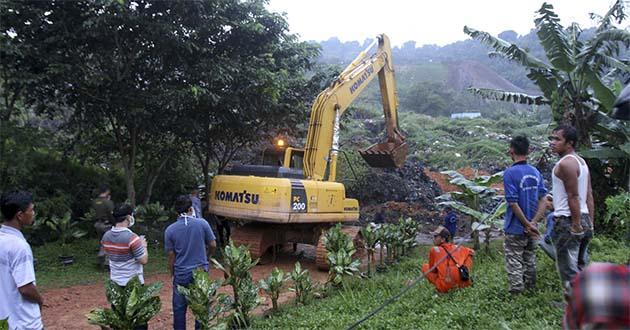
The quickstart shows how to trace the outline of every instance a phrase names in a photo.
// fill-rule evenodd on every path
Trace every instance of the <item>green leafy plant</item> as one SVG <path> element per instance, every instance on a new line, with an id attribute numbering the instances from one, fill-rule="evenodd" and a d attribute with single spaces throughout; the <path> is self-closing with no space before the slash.
<path id="1" fill-rule="evenodd" d="M 486 252 L 490 252 L 490 233 L 492 229 L 496 224 L 495 222 L 505 213 L 507 204 L 503 201 L 493 212 L 489 213 L 483 212 L 483 207 L 491 203 L 496 197 L 496 190 L 490 186 L 503 180 L 503 172 L 499 172 L 489 176 L 477 176 L 471 179 L 467 179 L 461 174 L 455 171 L 445 171 L 440 173 L 448 175 L 451 179 L 449 183 L 457 186 L 462 191 L 452 191 L 437 198 L 448 201 L 441 204 L 449 205 L 461 212 L 470 216 L 475 220 L 472 224 L 474 247 L 475 251 L 480 249 L 479 235 L 479 231 L 485 231 L 485 246 Z"/>
<path id="2" fill-rule="evenodd" d="M 304 304 L 310 299 L 313 289 L 313 284 L 312 284 L 309 271 L 306 269 L 302 269 L 300 263 L 296 262 L 293 270 L 287 275 L 287 279 L 289 279 L 293 282 L 293 286 L 289 288 L 290 291 L 295 292 L 296 296 L 296 304 Z"/>
<path id="3" fill-rule="evenodd" d="M 275 266 L 270 275 L 267 279 L 260 279 L 259 284 L 260 288 L 264 290 L 270 297 L 272 301 L 272 307 L 273 311 L 277 311 L 278 306 L 277 303 L 280 293 L 284 285 L 285 281 L 285 273 L 281 270 L 276 267 Z"/>
<path id="4" fill-rule="evenodd" d="M 336 286 L 340 286 L 343 282 L 343 276 L 353 276 L 359 269 L 360 261 L 352 258 L 356 250 L 350 237 L 341 231 L 341 225 L 339 224 L 327 231 L 324 237 L 324 242 L 327 252 L 327 262 L 329 266 L 329 275 L 328 282 Z"/>
<path id="5" fill-rule="evenodd" d="M 372 276 L 372 265 L 374 265 L 374 254 L 376 245 L 378 242 L 378 237 L 377 230 L 373 228 L 369 223 L 366 227 L 361 228 L 361 232 L 363 240 L 364 246 L 367 252 L 367 260 L 368 276 Z"/>
<path id="6" fill-rule="evenodd" d="M 167 222 L 170 218 L 169 212 L 158 202 L 140 205 L 136 209 L 136 215 L 137 221 L 146 223 L 149 226 L 155 226 L 163 224 Z"/>
<path id="7" fill-rule="evenodd" d="M 605 201 L 606 207 L 606 211 L 604 221 L 612 231 L 614 236 L 621 238 L 624 233 L 630 235 L 630 193 L 624 192 L 617 195 L 607 197 Z"/>
<path id="8" fill-rule="evenodd" d="M 401 240 L 402 250 L 401 252 L 403 256 L 408 255 L 411 250 L 416 246 L 416 237 L 418 232 L 419 226 L 418 222 L 411 218 L 407 218 L 403 219 L 401 218 L 399 222 L 399 227 Z"/>
<path id="9" fill-rule="evenodd" d="M 232 325 L 240 327 L 248 327 L 250 323 L 249 312 L 259 305 L 263 300 L 257 296 L 258 289 L 253 282 L 250 270 L 258 263 L 258 259 L 252 260 L 250 253 L 247 247 L 243 245 L 235 247 L 232 240 L 223 250 L 223 264 L 215 259 L 211 259 L 216 268 L 222 271 L 226 278 L 224 283 L 231 286 L 233 290 L 234 300 L 233 307 L 235 311 L 233 315 Z"/>
<path id="10" fill-rule="evenodd" d="M 193 282 L 187 287 L 178 285 L 177 289 L 185 297 L 192 312 L 201 325 L 201 329 L 228 329 L 226 322 L 217 321 L 222 312 L 228 311 L 232 303 L 231 297 L 224 294 L 217 294 L 217 290 L 222 284 L 221 280 L 210 281 L 207 272 L 200 268 L 193 273 Z M 215 322 L 214 326 L 210 326 Z"/>
<path id="11" fill-rule="evenodd" d="M 161 304 L 159 293 L 162 287 L 162 282 L 157 282 L 142 286 L 137 276 L 129 281 L 125 287 L 118 286 L 114 281 L 107 280 L 105 285 L 108 302 L 112 305 L 112 309 L 96 309 L 87 314 L 88 322 L 91 324 L 123 330 L 131 330 L 138 326 L 145 324 L 161 310 Z"/>
<path id="12" fill-rule="evenodd" d="M 7 330 L 9 329 L 8 320 L 9 319 L 3 319 L 1 320 L 0 321 L 0 330 Z"/>
<path id="13" fill-rule="evenodd" d="M 69 243 L 74 239 L 80 238 L 86 235 L 88 233 L 85 231 L 76 227 L 81 223 L 71 220 L 71 215 L 69 211 L 62 217 L 53 216 L 52 218 L 46 220 L 45 222 L 47 226 L 57 233 L 58 237 L 61 242 L 62 248 L 62 253 L 67 256 L 69 252 L 67 245 Z"/>

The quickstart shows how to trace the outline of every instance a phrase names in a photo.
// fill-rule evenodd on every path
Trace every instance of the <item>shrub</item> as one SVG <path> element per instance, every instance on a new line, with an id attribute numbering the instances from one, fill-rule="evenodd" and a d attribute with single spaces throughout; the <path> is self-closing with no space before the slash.
<path id="1" fill-rule="evenodd" d="M 261 279 L 259 283 L 260 288 L 264 290 L 270 297 L 272 301 L 272 307 L 273 311 L 277 311 L 278 306 L 277 303 L 280 293 L 284 285 L 285 276 L 284 272 L 276 267 L 275 266 L 270 275 L 267 279 Z"/>
<path id="2" fill-rule="evenodd" d="M 293 270 L 288 274 L 287 279 L 289 279 L 293 282 L 293 286 L 288 290 L 295 292 L 296 296 L 296 304 L 304 304 L 310 299 L 313 288 L 311 280 L 309 271 L 305 269 L 303 271 L 299 262 L 296 262 Z"/>
<path id="3" fill-rule="evenodd" d="M 241 327 L 248 327 L 250 323 L 249 312 L 262 302 L 257 293 L 258 289 L 253 282 L 250 270 L 258 263 L 258 259 L 252 260 L 250 253 L 247 247 L 243 245 L 235 247 L 232 240 L 223 250 L 223 263 L 218 262 L 216 259 L 211 259 L 214 265 L 226 275 L 225 284 L 232 286 L 234 297 L 234 302 L 233 307 L 235 311 L 232 317 L 231 325 Z"/>
<path id="4" fill-rule="evenodd" d="M 201 329 L 210 329 L 211 322 L 215 321 L 221 313 L 227 310 L 231 304 L 231 298 L 224 294 L 217 295 L 217 290 L 222 284 L 221 280 L 210 281 L 208 273 L 199 267 L 193 274 L 193 282 L 187 288 L 178 285 L 177 289 L 185 297 L 192 312 L 201 325 Z M 228 327 L 224 322 L 219 322 L 215 328 Z"/>
<path id="5" fill-rule="evenodd" d="M 353 260 L 352 257 L 356 250 L 350 237 L 341 231 L 341 225 L 339 224 L 327 231 L 324 237 L 324 242 L 327 252 L 327 262 L 329 266 L 329 275 L 328 282 L 336 286 L 341 286 L 344 276 L 348 275 L 352 276 L 357 271 L 360 264 L 360 260 Z"/>
<path id="6" fill-rule="evenodd" d="M 161 310 L 161 302 L 158 294 L 162 287 L 162 282 L 156 282 L 149 285 L 142 285 L 137 277 L 129 281 L 125 287 L 119 286 L 111 280 L 107 280 L 105 285 L 108 302 L 112 305 L 112 309 L 97 309 L 93 310 L 87 315 L 88 321 L 91 324 L 123 330 L 131 330 L 138 326 L 145 324 Z"/>
<path id="7" fill-rule="evenodd" d="M 611 235 L 617 238 L 622 238 L 624 233 L 630 235 L 630 192 L 624 192 L 617 195 L 607 197 L 605 201 L 606 207 L 606 213 L 604 219 L 604 224 L 609 228 L 607 228 Z"/>

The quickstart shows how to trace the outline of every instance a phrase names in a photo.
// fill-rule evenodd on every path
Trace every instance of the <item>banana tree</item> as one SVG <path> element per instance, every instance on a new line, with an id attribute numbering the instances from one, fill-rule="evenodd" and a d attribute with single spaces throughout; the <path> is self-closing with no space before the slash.
<path id="1" fill-rule="evenodd" d="M 232 303 L 231 299 L 228 295 L 222 294 L 217 294 L 217 290 L 222 284 L 221 280 L 210 281 L 208 273 L 200 268 L 193 272 L 193 283 L 186 287 L 178 285 L 177 290 L 185 297 L 192 312 L 203 330 L 214 329 L 227 329 L 228 325 L 224 322 L 217 322 L 220 314 L 228 310 Z"/>
<path id="2" fill-rule="evenodd" d="M 451 178 L 449 183 L 458 187 L 461 191 L 453 191 L 438 197 L 438 200 L 445 201 L 441 204 L 449 205 L 465 214 L 469 215 L 478 223 L 487 218 L 487 214 L 482 211 L 483 207 L 492 203 L 496 196 L 497 191 L 491 185 L 502 182 L 503 176 L 503 172 L 499 172 L 488 176 L 477 176 L 471 179 L 467 179 L 461 174 L 455 171 L 443 171 L 442 174 L 446 174 Z M 483 230 L 486 234 L 486 240 L 489 240 L 490 232 L 494 224 L 490 222 L 489 227 L 476 225 L 476 227 L 474 222 L 471 227 L 475 250 L 480 248 L 479 235 L 479 231 Z"/>
<path id="3" fill-rule="evenodd" d="M 293 282 L 293 286 L 289 290 L 296 293 L 296 304 L 305 304 L 310 297 L 313 289 L 309 271 L 306 269 L 302 269 L 300 263 L 296 262 L 293 270 L 287 275 L 287 279 L 289 279 Z"/>
<path id="4" fill-rule="evenodd" d="M 270 297 L 272 301 L 272 310 L 277 312 L 278 306 L 277 302 L 281 291 L 284 286 L 285 280 L 285 276 L 284 272 L 276 267 L 275 266 L 269 277 L 265 279 L 260 279 L 259 284 L 260 288 L 264 290 Z"/>
<path id="5" fill-rule="evenodd" d="M 87 315 L 88 321 L 91 324 L 123 330 L 131 330 L 139 326 L 147 324 L 150 319 L 159 313 L 161 307 L 161 303 L 159 293 L 162 287 L 162 282 L 157 282 L 146 285 L 142 285 L 137 277 L 135 277 L 129 281 L 125 287 L 121 287 L 112 281 L 108 279 L 105 284 L 107 299 L 113 309 L 97 309 L 93 310 Z"/>
<path id="6" fill-rule="evenodd" d="M 486 98 L 502 101 L 524 104 L 550 105 L 555 123 L 568 122 L 577 128 L 579 145 L 583 156 L 591 158 L 588 165 L 596 169 L 594 186 L 600 186 L 610 176 L 606 172 L 613 167 L 614 186 L 630 185 L 630 137 L 627 124 L 608 117 L 612 110 L 615 98 L 622 88 L 619 80 L 627 77 L 630 70 L 630 60 L 620 58 L 620 50 L 630 47 L 630 32 L 626 29 L 617 27 L 627 18 L 624 0 L 617 0 L 604 16 L 591 15 L 599 22 L 591 39 L 583 40 L 579 25 L 574 23 L 566 28 L 561 25 L 560 21 L 551 4 L 544 3 L 538 11 L 535 21 L 536 32 L 548 61 L 535 57 L 525 49 L 484 32 L 465 26 L 463 31 L 468 35 L 493 49 L 490 55 L 502 57 L 524 66 L 528 71 L 527 77 L 539 87 L 542 95 L 530 95 L 499 90 L 479 88 L 469 88 L 472 92 Z"/>

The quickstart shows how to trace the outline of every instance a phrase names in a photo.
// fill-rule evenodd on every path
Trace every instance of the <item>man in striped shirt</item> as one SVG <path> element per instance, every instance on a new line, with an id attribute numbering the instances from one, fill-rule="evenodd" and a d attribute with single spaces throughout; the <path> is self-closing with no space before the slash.
<path id="1" fill-rule="evenodd" d="M 145 239 L 138 236 L 129 229 L 135 222 L 133 208 L 127 204 L 123 204 L 114 209 L 113 216 L 115 224 L 111 229 L 104 234 L 101 243 L 105 251 L 109 258 L 110 272 L 110 279 L 121 286 L 125 286 L 130 279 L 137 276 L 142 284 L 144 283 L 143 272 L 143 267 L 148 261 L 148 252 L 146 248 L 147 243 Z"/>

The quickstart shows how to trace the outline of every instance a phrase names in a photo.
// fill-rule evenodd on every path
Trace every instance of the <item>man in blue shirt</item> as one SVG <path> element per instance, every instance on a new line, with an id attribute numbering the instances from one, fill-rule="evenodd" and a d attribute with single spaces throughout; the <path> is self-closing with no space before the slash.
<path id="1" fill-rule="evenodd" d="M 457 215 L 450 206 L 445 206 L 442 214 L 444 218 L 444 226 L 451 234 L 451 239 L 454 239 L 457 229 L 457 225 L 458 219 Z"/>
<path id="2" fill-rule="evenodd" d="M 528 165 L 526 160 L 529 149 L 529 140 L 523 136 L 515 136 L 510 143 L 509 153 L 514 163 L 504 173 L 504 185 L 506 201 L 508 205 L 505 217 L 504 227 L 505 237 L 504 246 L 509 286 L 509 292 L 513 294 L 521 293 L 525 289 L 535 288 L 536 278 L 536 252 L 537 240 L 540 234 L 532 220 L 538 218 L 537 213 L 543 214 L 546 208 L 545 198 L 546 190 L 543 178 L 540 173 L 535 167 Z"/>
<path id="3" fill-rule="evenodd" d="M 208 272 L 208 256 L 213 255 L 216 245 L 215 237 L 208 223 L 204 220 L 193 216 L 192 202 L 189 196 L 183 195 L 178 197 L 175 203 L 175 208 L 179 215 L 176 221 L 167 227 L 165 234 L 165 249 L 167 253 L 169 271 L 173 279 L 173 322 L 175 330 L 186 329 L 186 318 L 187 302 L 184 296 L 178 292 L 177 285 L 188 286 L 193 280 L 192 274 L 194 270 L 201 267 Z M 200 325 L 196 320 L 194 329 L 199 329 Z"/>

